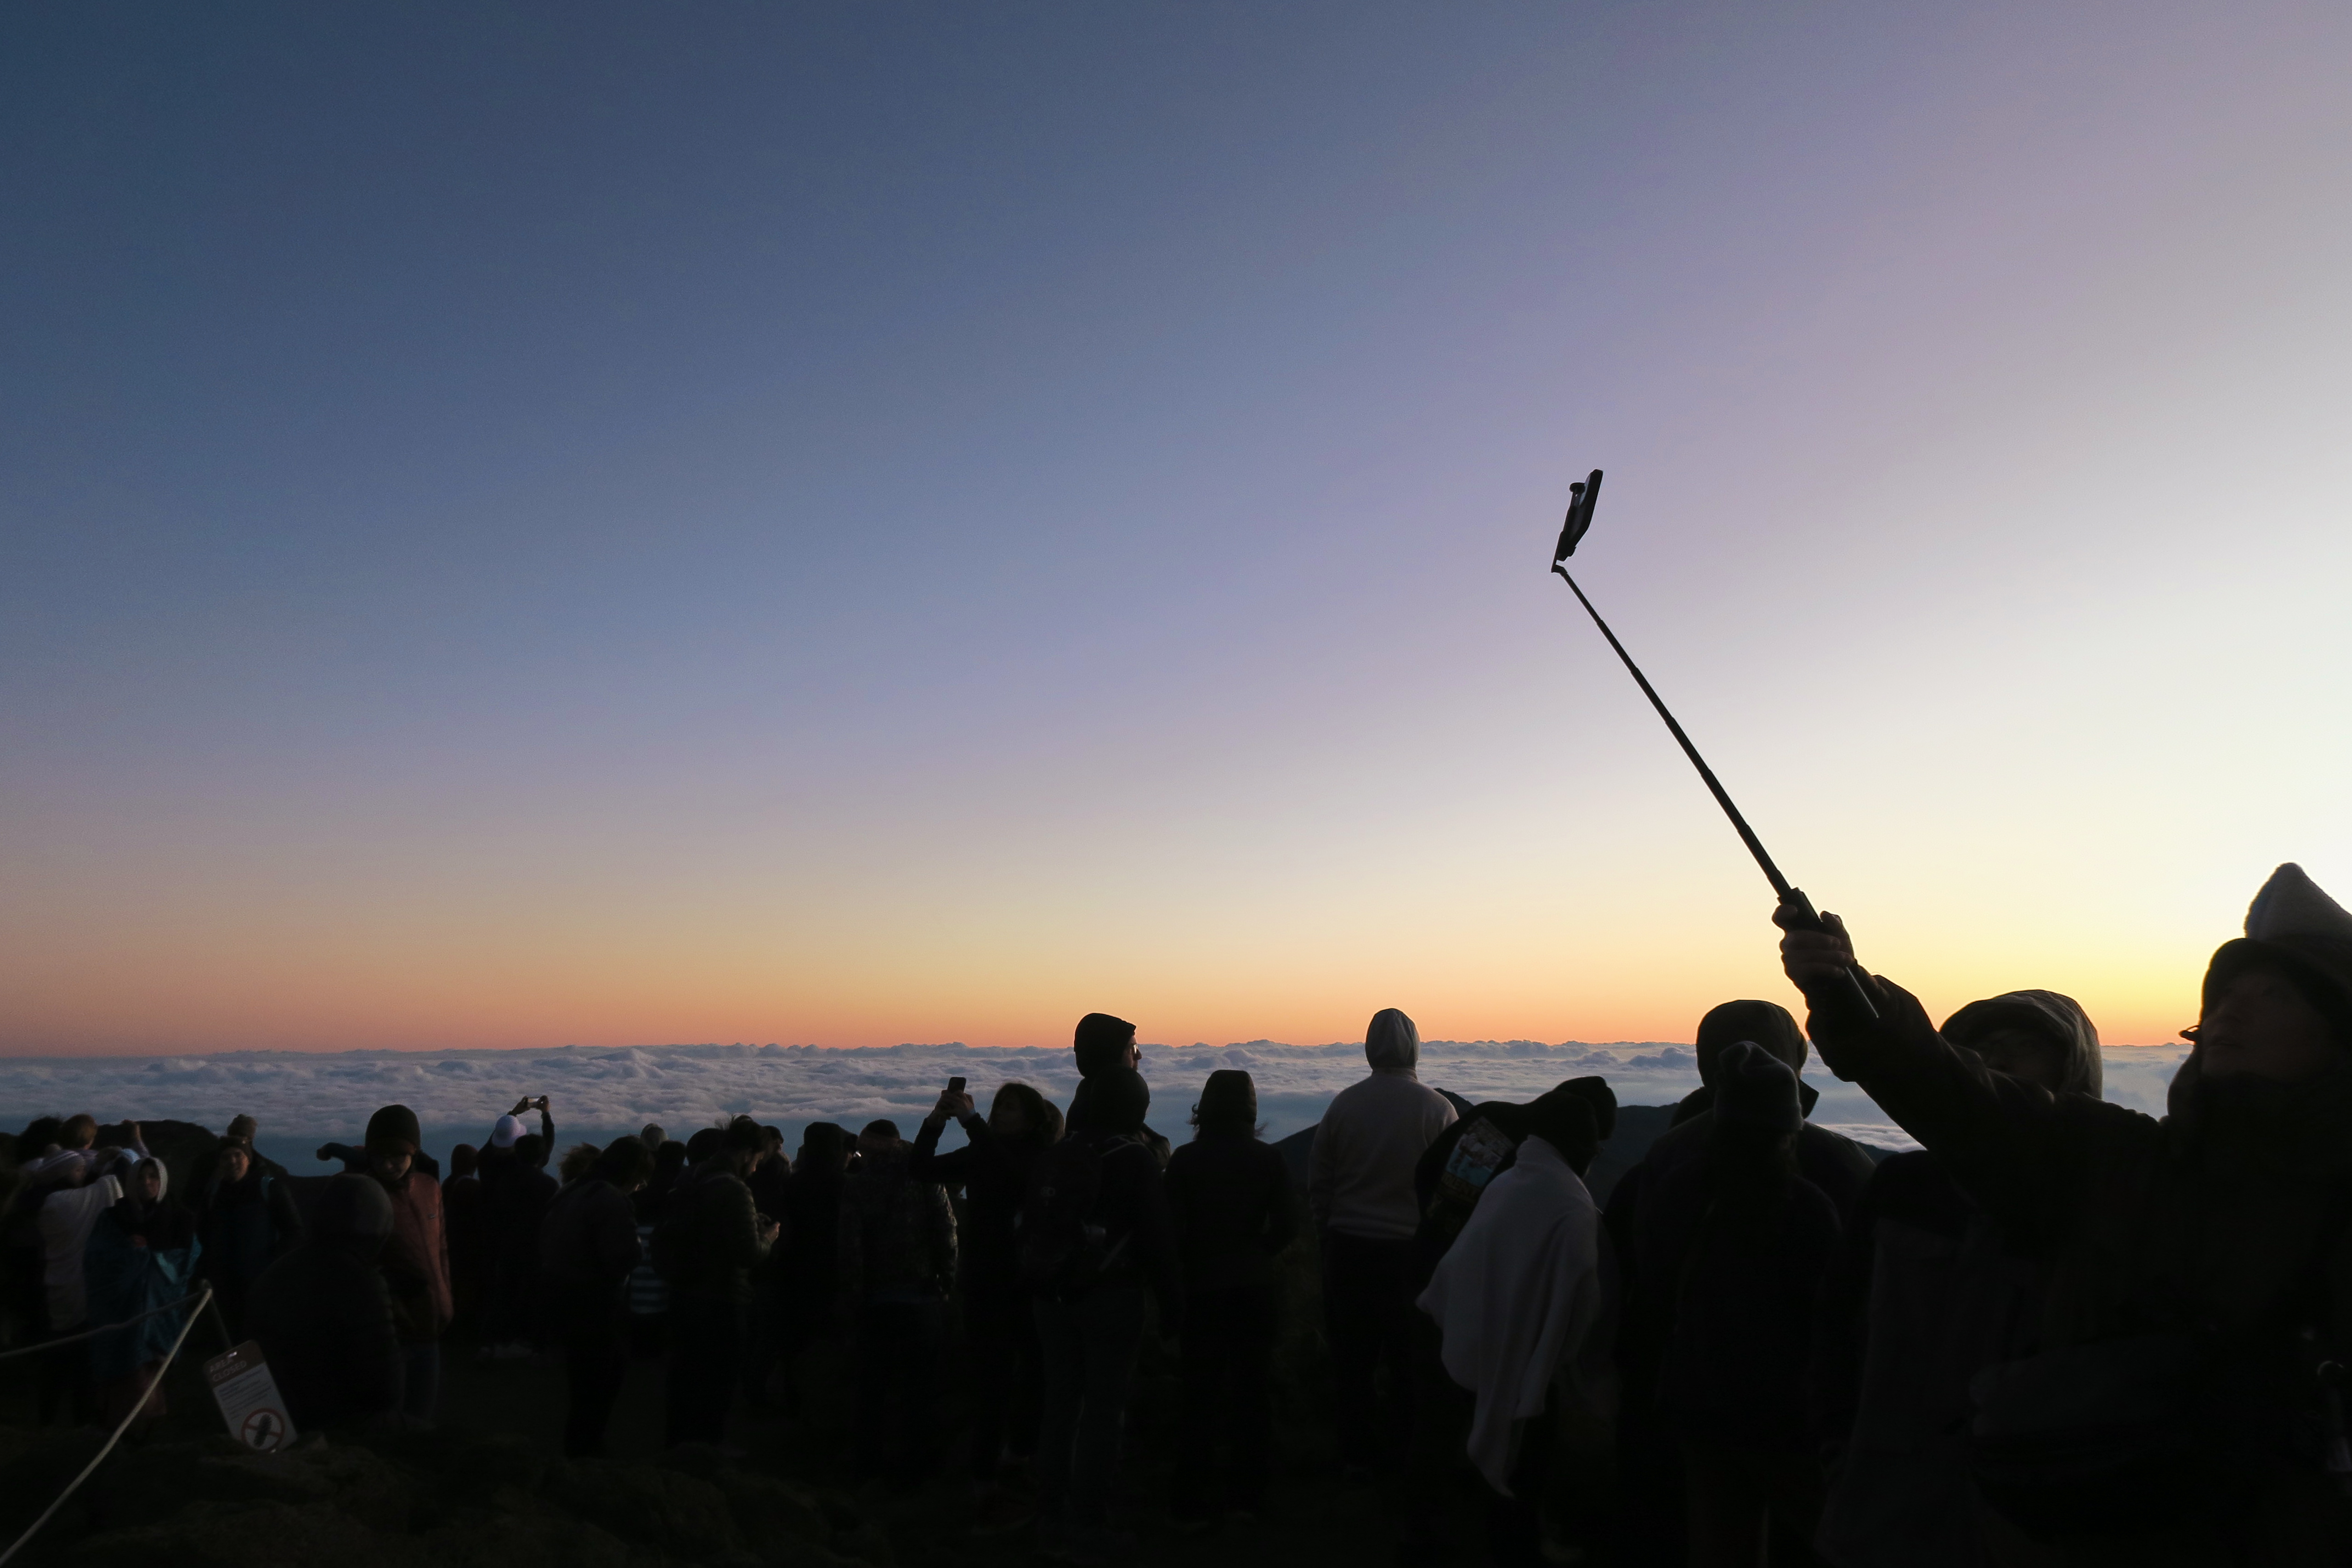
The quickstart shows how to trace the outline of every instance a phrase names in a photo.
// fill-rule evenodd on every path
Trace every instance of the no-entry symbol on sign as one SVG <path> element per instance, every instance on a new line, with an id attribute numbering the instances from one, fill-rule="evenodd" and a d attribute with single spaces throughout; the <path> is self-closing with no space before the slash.
<path id="1" fill-rule="evenodd" d="M 205 1363 L 205 1373 L 230 1432 L 249 1448 L 258 1452 L 273 1452 L 292 1442 L 296 1433 L 258 1344 L 250 1340 Z"/>

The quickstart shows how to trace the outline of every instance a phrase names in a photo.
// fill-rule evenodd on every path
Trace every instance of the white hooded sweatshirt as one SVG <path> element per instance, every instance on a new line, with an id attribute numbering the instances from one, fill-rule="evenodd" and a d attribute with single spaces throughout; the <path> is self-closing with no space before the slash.
<path id="1" fill-rule="evenodd" d="M 1417 1303 L 1435 1320 L 1442 1336 L 1442 1361 L 1450 1378 L 1477 1396 L 1467 1455 L 1493 1488 L 1506 1497 L 1515 1458 L 1514 1423 L 1541 1415 L 1556 1373 L 1562 1375 L 1562 1396 L 1570 1405 L 1606 1417 L 1614 1408 L 1614 1387 L 1611 1349 L 1617 1291 L 1614 1262 L 1597 1208 L 1581 1180 L 1550 1143 L 1532 1134 L 1520 1142 L 1514 1167 L 1495 1177 Z"/>

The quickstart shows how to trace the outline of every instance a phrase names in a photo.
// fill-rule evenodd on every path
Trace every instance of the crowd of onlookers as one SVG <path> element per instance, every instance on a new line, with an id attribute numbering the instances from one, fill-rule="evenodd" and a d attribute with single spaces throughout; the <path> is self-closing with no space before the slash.
<path id="1" fill-rule="evenodd" d="M 59 1345 L 40 1365 L 42 1419 L 121 1419 L 146 1394 L 193 1285 L 207 1281 L 228 1334 L 259 1342 L 299 1428 L 434 1422 L 452 1322 L 484 1360 L 561 1354 L 568 1383 L 565 1452 L 601 1453 L 631 1357 L 666 1354 L 664 1440 L 730 1453 L 736 1411 L 793 1416 L 814 1343 L 844 1344 L 856 1381 L 850 1459 L 860 1475 L 910 1487 L 939 1472 L 943 1347 L 963 1344 L 972 1531 L 1026 1531 L 1059 1559 L 1111 1562 L 1133 1547 L 1117 1504 L 1130 1390 L 1149 1333 L 1176 1346 L 1182 1393 L 1168 1521 L 1188 1533 L 1267 1506 L 1283 1254 L 1307 1230 L 1316 1249 L 1339 1463 L 1380 1490 L 1402 1561 L 1441 1561 L 1460 1544 L 1459 1487 L 1475 1488 L 1491 1561 L 1532 1565 L 1569 1549 L 1633 1563 L 2342 1563 L 2352 1467 L 2342 1396 L 2352 1291 L 2352 916 L 2285 866 L 2209 968 L 2195 1042 L 2162 1122 L 2103 1102 L 2097 1032 L 2068 997 L 2024 989 L 1970 1003 L 1936 1027 L 1905 990 L 1860 970 L 1842 926 L 1790 929 L 1783 966 L 1815 1005 L 1807 1026 L 1769 1001 L 1725 1002 L 1698 1023 L 1699 1088 L 1599 1205 L 1583 1182 L 1619 1114 L 1605 1080 L 1576 1078 L 1528 1102 L 1469 1104 L 1420 1082 L 1413 1021 L 1387 1009 L 1367 1029 L 1368 1076 L 1335 1097 L 1314 1134 L 1304 1193 L 1261 1131 L 1250 1074 L 1220 1070 L 1200 1086 L 1181 1144 L 1155 1132 L 1131 1023 L 1089 1013 L 1075 1033 L 1078 1086 L 1066 1111 L 1022 1082 L 998 1085 L 985 1112 L 956 1079 L 908 1140 L 892 1122 L 810 1124 L 789 1159 L 780 1132 L 741 1115 L 677 1142 L 658 1128 L 560 1153 L 547 1099 L 521 1101 L 439 1171 L 408 1108 L 386 1105 L 301 1203 L 240 1118 L 194 1170 L 185 1203 L 131 1125 L 110 1144 L 89 1115 L 32 1125 L 5 1234 L 14 1317 Z M 1885 1158 L 1811 1122 L 1807 1036 L 1926 1147 Z"/>

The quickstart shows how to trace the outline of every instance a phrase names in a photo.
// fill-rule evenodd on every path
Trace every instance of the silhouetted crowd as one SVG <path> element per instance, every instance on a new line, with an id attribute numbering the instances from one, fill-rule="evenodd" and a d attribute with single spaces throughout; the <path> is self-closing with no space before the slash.
<path id="1" fill-rule="evenodd" d="M 1180 1145 L 1153 1131 L 1133 1024 L 1097 1012 L 1076 1025 L 1077 1088 L 1065 1113 L 1031 1085 L 998 1085 L 984 1114 L 958 1078 L 908 1140 L 892 1122 L 810 1124 L 789 1159 L 780 1132 L 742 1115 L 677 1142 L 658 1128 L 559 1155 L 548 1100 L 520 1101 L 439 1172 L 407 1107 L 384 1106 L 301 1204 L 241 1117 L 194 1171 L 185 1204 L 132 1124 L 108 1143 L 91 1116 L 37 1121 L 18 1141 L 23 1180 L 5 1217 L 7 1299 L 20 1334 L 59 1343 L 38 1366 L 41 1420 L 119 1422 L 147 1395 L 194 1286 L 208 1281 L 228 1335 L 259 1343 L 299 1430 L 435 1422 L 452 1323 L 487 1361 L 561 1354 L 568 1384 L 564 1452 L 601 1454 L 630 1359 L 665 1356 L 664 1441 L 732 1456 L 730 1419 L 798 1412 L 810 1347 L 835 1341 L 854 1369 L 853 1468 L 888 1487 L 915 1488 L 939 1473 L 945 1347 L 961 1343 L 971 1528 L 1075 1563 L 1117 1562 L 1136 1550 L 1119 1485 L 1130 1393 L 1148 1335 L 1176 1346 L 1181 1392 L 1167 1521 L 1182 1536 L 1277 1507 L 1272 1405 L 1286 1254 L 1307 1232 L 1318 1281 L 1332 1432 L 1344 1480 L 1373 1488 L 1403 1563 L 1461 1558 L 1466 1495 L 1490 1562 L 1734 1564 L 2346 1563 L 2352 1554 L 2352 1454 L 2342 1402 L 2352 1297 L 2352 915 L 2284 865 L 2208 967 L 2192 1047 L 2160 1120 L 2104 1101 L 2097 1031 L 2066 995 L 2026 988 L 1969 1003 L 1937 1026 L 1901 986 L 1862 969 L 1843 926 L 1784 920 L 1783 967 L 1811 1004 L 1805 1025 L 1770 1001 L 1726 1001 L 1697 1025 L 1699 1087 L 1599 1206 L 1584 1182 L 1620 1116 L 1604 1078 L 1575 1078 L 1527 1103 L 1467 1103 L 1420 1082 L 1415 1024 L 1391 1008 L 1367 1028 L 1368 1076 L 1336 1095 L 1315 1134 L 1303 1191 L 1261 1130 L 1249 1073 L 1211 1073 Z M 1887 1156 L 1811 1123 L 1811 1050 L 1921 1145 Z"/>

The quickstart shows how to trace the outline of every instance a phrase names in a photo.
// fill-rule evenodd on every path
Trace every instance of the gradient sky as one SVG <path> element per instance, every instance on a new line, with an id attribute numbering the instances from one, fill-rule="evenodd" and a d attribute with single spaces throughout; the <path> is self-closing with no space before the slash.
<path id="1" fill-rule="evenodd" d="M 1345 1040 L 1398 1004 L 1433 1039 L 1679 1040 L 1723 996 L 1782 997 L 1763 881 L 1546 561 L 1570 478 L 1610 472 L 1580 573 L 1788 870 L 1933 1009 L 2022 985 L 2078 995 L 2113 1043 L 2161 1041 L 2193 1018 L 2198 974 L 2274 862 L 2293 858 L 2352 903 L 2352 12 L 2339 5 L 1381 6 L 1377 5 L 14 5 L 0 16 L 0 1049 L 16 1054 L 718 1041 L 1041 1043 L 1103 1007 L 1160 1040 Z"/>

